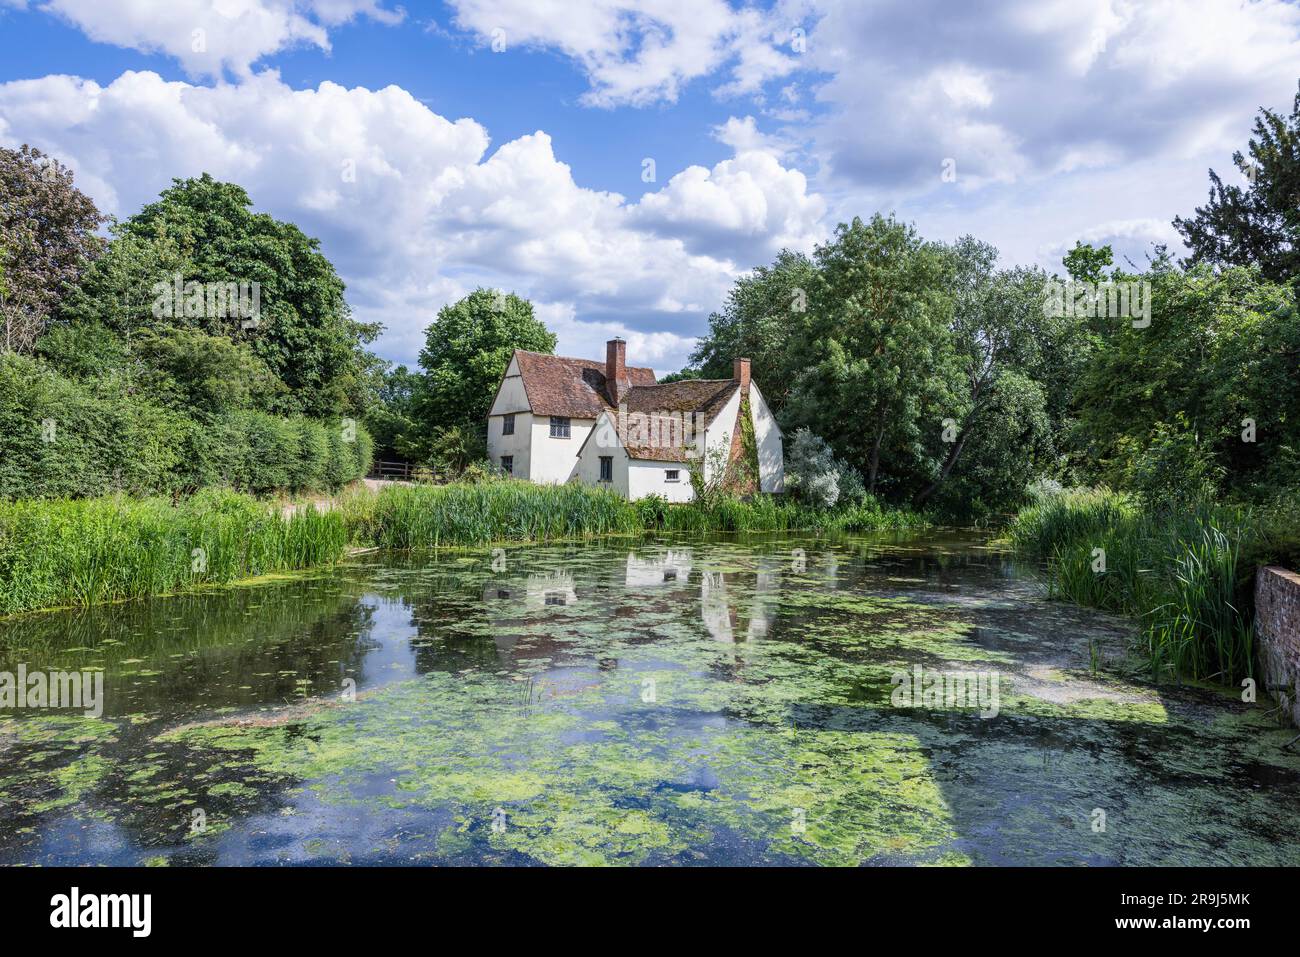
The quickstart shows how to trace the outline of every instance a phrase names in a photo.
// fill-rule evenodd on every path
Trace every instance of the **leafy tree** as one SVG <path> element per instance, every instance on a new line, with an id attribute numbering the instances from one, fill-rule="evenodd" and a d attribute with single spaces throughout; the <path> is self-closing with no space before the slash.
<path id="1" fill-rule="evenodd" d="M 1120 322 L 1093 354 L 1078 385 L 1080 431 L 1090 457 L 1099 464 L 1099 479 L 1121 488 L 1138 483 L 1138 464 L 1186 459 L 1189 445 L 1210 458 L 1203 473 L 1212 479 L 1222 474 L 1225 490 L 1241 496 L 1300 448 L 1300 381 L 1295 372 L 1300 353 L 1300 317 L 1291 288 L 1267 281 L 1257 268 L 1231 267 L 1216 274 L 1207 264 L 1183 271 L 1164 263 L 1144 276 L 1153 286 L 1153 322 L 1141 330 Z"/>
<path id="2" fill-rule="evenodd" d="M 368 409 L 365 418 L 366 426 L 374 438 L 377 458 L 407 460 L 419 456 L 420 436 L 416 421 L 416 404 L 422 376 L 409 370 L 404 364 L 380 370 L 376 400 Z"/>
<path id="3" fill-rule="evenodd" d="M 1096 247 L 1078 240 L 1075 246 L 1063 258 L 1063 263 L 1070 278 L 1077 281 L 1100 282 L 1105 279 L 1105 270 L 1113 267 L 1113 253 L 1110 245 Z"/>
<path id="4" fill-rule="evenodd" d="M 861 470 L 872 495 L 881 487 L 916 488 L 930 466 L 922 444 L 924 435 L 938 429 L 941 418 L 955 406 L 960 388 L 960 368 L 949 331 L 953 302 L 945 286 L 949 273 L 944 251 L 921 240 L 912 227 L 877 215 L 867 224 L 858 219 L 839 227 L 833 240 L 816 250 L 817 275 L 811 296 L 809 328 L 790 347 L 797 371 L 785 411 L 787 423 L 817 428 L 841 458 Z"/>
<path id="5" fill-rule="evenodd" d="M 669 373 L 657 379 L 660 384 L 666 384 L 674 382 L 706 378 L 700 370 L 692 367 L 687 367 L 677 372 Z"/>
<path id="6" fill-rule="evenodd" d="M 1282 283 L 1300 275 L 1300 91 L 1296 93 L 1290 116 L 1264 108 L 1257 117 L 1248 147 L 1249 159 L 1239 151 L 1233 153 L 1232 161 L 1245 180 L 1245 185 L 1225 185 L 1215 170 L 1209 170 L 1211 185 L 1208 203 L 1188 219 L 1177 217 L 1173 222 L 1192 252 L 1188 263 L 1227 266 L 1258 265 L 1265 278 Z"/>
<path id="7" fill-rule="evenodd" d="M 125 242 L 121 253 L 90 279 L 86 297 L 113 311 L 125 330 L 162 325 L 182 326 L 244 342 L 288 389 L 268 399 L 268 410 L 322 416 L 364 411 L 370 360 L 363 347 L 379 333 L 378 325 L 354 322 L 344 296 L 344 284 L 314 238 L 307 237 L 298 227 L 252 210 L 252 201 L 243 188 L 204 175 L 196 179 L 177 180 L 158 199 L 127 220 L 114 243 Z M 255 326 L 231 309 L 215 313 L 205 307 L 197 317 L 159 295 L 179 277 L 180 283 L 257 284 L 261 309 Z"/>
<path id="8" fill-rule="evenodd" d="M 492 400 L 515 349 L 551 354 L 557 339 L 533 313 L 531 302 L 514 295 L 480 288 L 457 302 L 443 307 L 426 330 L 426 344 L 418 359 L 425 376 L 415 403 L 415 424 L 431 439 L 436 431 L 456 427 L 475 436 L 483 432 Z"/>
<path id="9" fill-rule="evenodd" d="M 810 293 L 817 280 L 817 266 L 803 254 L 782 251 L 771 266 L 761 266 L 735 283 L 722 310 L 709 316 L 710 333 L 701 339 L 690 358 L 695 375 L 702 378 L 731 378 L 735 357 L 751 358 L 751 374 L 775 414 L 784 407 L 793 381 L 792 346 L 808 328 Z"/>
<path id="10" fill-rule="evenodd" d="M 135 352 L 148 368 L 145 374 L 148 391 L 163 403 L 201 419 L 216 413 L 275 404 L 275 397 L 285 392 L 285 387 L 248 345 L 222 336 L 209 335 L 196 329 L 175 328 L 156 332 L 148 329 L 135 344 Z"/>
<path id="11" fill-rule="evenodd" d="M 1153 428 L 1149 444 L 1136 457 L 1132 470 L 1132 486 L 1148 508 L 1184 508 L 1214 500 L 1225 470 L 1215 462 L 1212 451 L 1188 425 L 1185 417 L 1180 415 L 1174 424 L 1158 423 Z"/>
<path id="12" fill-rule="evenodd" d="M 1043 388 L 1020 369 L 1003 368 L 989 385 L 976 428 L 972 429 L 960 462 L 934 499 L 946 512 L 964 517 L 1010 511 L 1023 504 L 1030 486 L 1052 471 L 1055 458 L 1055 447 Z"/>
<path id="13" fill-rule="evenodd" d="M 25 145 L 18 150 L 0 148 L 0 269 L 4 274 L 4 286 L 0 294 L 0 318 L 3 322 L 0 350 L 31 352 L 66 290 L 101 251 L 104 242 L 95 232 L 105 219 L 88 197 L 74 186 L 71 170 L 37 150 Z"/>
<path id="14" fill-rule="evenodd" d="M 996 248 L 966 235 L 947 248 L 951 270 L 950 286 L 953 297 L 952 336 L 964 386 L 951 417 L 956 427 L 941 447 L 932 434 L 929 440 L 939 465 L 936 475 L 917 494 L 915 503 L 922 506 L 952 474 L 966 472 L 962 487 L 969 502 L 980 501 L 985 508 L 1009 507 L 1030 480 L 1058 468 L 1051 455 L 1072 431 L 1073 386 L 1091 350 L 1093 339 L 1086 319 L 1049 315 L 1043 307 L 1048 274 L 1037 268 L 994 269 L 998 255 Z M 1065 259 L 1072 275 L 1099 277 L 1110 256 L 1108 247 L 1095 250 L 1080 243 Z M 1013 414 L 1022 417 L 1024 446 L 1003 443 L 1008 424 L 998 418 Z M 979 439 L 980 458 L 963 471 L 963 457 L 973 439 Z M 996 463 L 989 460 L 995 449 L 1015 460 Z M 1028 479 L 1020 475 L 1022 463 L 1033 465 Z"/>

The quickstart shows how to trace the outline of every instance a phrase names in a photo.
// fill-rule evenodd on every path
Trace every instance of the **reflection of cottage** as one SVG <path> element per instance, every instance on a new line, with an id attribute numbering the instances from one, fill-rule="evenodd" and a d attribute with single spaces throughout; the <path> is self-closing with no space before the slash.
<path id="1" fill-rule="evenodd" d="M 688 380 L 658 385 L 651 369 L 626 366 L 626 344 L 621 338 L 608 341 L 605 363 L 515 351 L 488 416 L 488 452 L 493 463 L 510 474 L 544 484 L 575 480 L 616 490 L 632 500 L 654 493 L 676 502 L 693 498 L 689 474 L 699 468 L 707 481 L 719 467 L 744 455 L 747 432 L 751 434 L 758 467 L 754 491 L 777 492 L 783 490 L 783 437 L 757 386 L 750 379 L 749 359 L 736 359 L 731 380 Z"/>
<path id="2" fill-rule="evenodd" d="M 658 558 L 642 558 L 629 551 L 626 564 L 625 583 L 627 587 L 636 589 L 666 585 L 685 584 L 691 571 L 692 553 L 690 549 L 670 550 Z"/>
<path id="3" fill-rule="evenodd" d="M 726 642 L 762 638 L 768 634 L 775 616 L 781 582 L 780 565 L 776 560 L 760 560 L 760 567 L 755 576 L 753 596 L 748 603 L 748 616 L 741 616 L 740 609 L 743 599 L 730 593 L 726 573 L 702 571 L 700 593 L 702 619 L 706 629 L 715 640 Z"/>
<path id="4" fill-rule="evenodd" d="M 577 603 L 577 598 L 573 575 L 567 572 L 556 571 L 547 573 L 532 574 L 528 576 L 525 594 L 525 607 L 531 612 L 550 606 L 567 606 Z"/>

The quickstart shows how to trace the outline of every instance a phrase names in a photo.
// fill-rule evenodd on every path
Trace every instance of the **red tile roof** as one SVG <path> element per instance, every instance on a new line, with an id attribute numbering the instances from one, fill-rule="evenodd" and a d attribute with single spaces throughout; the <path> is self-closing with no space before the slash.
<path id="1" fill-rule="evenodd" d="M 692 424 L 695 434 L 692 439 L 702 439 L 702 433 L 724 408 L 740 384 L 735 380 L 710 380 L 694 379 L 632 388 L 624 405 L 628 416 L 639 413 L 653 418 L 663 416 L 659 421 L 647 424 L 657 437 L 656 444 L 634 444 L 637 428 L 629 423 L 627 430 L 630 437 L 625 447 L 629 457 L 636 459 L 658 461 L 685 462 L 690 460 L 682 436 L 676 435 L 677 423 L 666 420 L 670 417 L 693 414 L 697 417 Z"/>
<path id="2" fill-rule="evenodd" d="M 563 357 L 516 350 L 514 355 L 533 414 L 563 416 L 575 418 L 595 418 L 601 411 L 613 408 L 606 386 L 604 362 Z M 627 366 L 626 371 L 633 387 L 654 386 L 656 382 L 653 369 Z"/>
<path id="3" fill-rule="evenodd" d="M 629 416 L 639 414 L 659 420 L 650 428 L 661 430 L 657 444 L 625 444 L 626 452 L 634 459 L 674 462 L 691 461 L 681 437 L 676 435 L 677 424 L 668 425 L 665 418 L 695 414 L 696 438 L 711 424 L 735 393 L 740 384 L 736 379 L 715 380 L 691 379 L 662 384 L 657 383 L 652 369 L 627 366 L 626 370 L 632 387 L 624 396 L 623 411 Z M 617 415 L 606 386 L 605 364 L 597 361 L 564 357 L 517 350 L 514 355 L 533 415 L 595 418 L 605 410 Z M 629 431 L 635 440 L 637 430 L 633 424 Z"/>

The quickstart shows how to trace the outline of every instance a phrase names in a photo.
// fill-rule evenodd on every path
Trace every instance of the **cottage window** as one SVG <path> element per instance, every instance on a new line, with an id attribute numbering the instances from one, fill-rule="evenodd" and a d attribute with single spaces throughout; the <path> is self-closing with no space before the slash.
<path id="1" fill-rule="evenodd" d="M 513 474 L 513 456 L 502 456 L 500 460 L 502 470 L 505 474 L 509 475 Z"/>
<path id="2" fill-rule="evenodd" d="M 570 438 L 570 418 L 566 416 L 550 416 L 550 437 L 567 439 Z"/>
<path id="3" fill-rule="evenodd" d="M 502 427 L 502 435 L 513 435 L 515 431 L 515 414 L 511 413 L 503 416 Z"/>
<path id="4" fill-rule="evenodd" d="M 679 470 L 675 469 L 670 469 L 665 471 L 665 482 L 676 482 L 680 481 Z"/>
<path id="5" fill-rule="evenodd" d="M 599 461 L 600 473 L 599 480 L 603 482 L 612 482 L 612 468 L 613 456 L 600 456 Z"/>

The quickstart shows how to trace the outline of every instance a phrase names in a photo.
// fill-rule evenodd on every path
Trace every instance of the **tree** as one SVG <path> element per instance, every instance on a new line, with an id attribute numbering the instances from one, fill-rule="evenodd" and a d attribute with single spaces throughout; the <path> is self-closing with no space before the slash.
<path id="1" fill-rule="evenodd" d="M 175 328 L 158 331 L 147 330 L 135 343 L 134 352 L 147 367 L 144 376 L 147 392 L 165 404 L 201 420 L 222 412 L 271 405 L 287 389 L 246 343 L 207 334 L 196 329 Z"/>
<path id="2" fill-rule="evenodd" d="M 103 241 L 95 232 L 105 220 L 91 199 L 74 186 L 71 170 L 37 150 L 25 145 L 18 150 L 0 148 L 0 268 L 6 277 L 0 299 L 0 317 L 3 321 L 0 350 L 30 352 L 68 288 L 102 249 Z"/>
<path id="3" fill-rule="evenodd" d="M 176 180 L 158 199 L 127 220 L 114 243 L 124 242 L 121 260 L 92 278 L 87 299 L 116 303 L 121 319 L 138 327 L 164 325 L 189 327 L 245 343 L 288 389 L 269 401 L 268 411 L 322 417 L 364 410 L 371 360 L 363 347 L 377 336 L 381 327 L 354 321 L 344 297 L 344 284 L 314 238 L 308 237 L 296 226 L 253 211 L 252 202 L 244 188 L 204 175 L 196 179 Z M 180 300 L 167 293 L 167 288 L 195 282 L 210 290 L 242 285 L 258 297 L 255 321 L 229 307 L 213 309 L 211 296 L 195 310 L 188 292 Z M 145 288 L 141 276 L 153 279 Z"/>
<path id="4" fill-rule="evenodd" d="M 1291 287 L 1267 281 L 1256 267 L 1231 267 L 1216 273 L 1206 264 L 1183 271 L 1163 262 L 1143 276 L 1152 285 L 1153 315 L 1159 318 L 1143 329 L 1121 322 L 1091 356 L 1078 387 L 1080 431 L 1090 457 L 1098 464 L 1098 478 L 1118 487 L 1152 486 L 1151 477 L 1167 462 L 1198 462 L 1197 471 L 1240 498 L 1251 486 L 1295 479 L 1279 471 L 1279 463 L 1291 462 L 1300 446 L 1300 377 L 1295 373 L 1300 356 L 1300 316 Z"/>
<path id="5" fill-rule="evenodd" d="M 1233 163 L 1246 181 L 1246 185 L 1225 185 L 1215 170 L 1209 170 L 1211 186 L 1207 205 L 1197 208 L 1191 219 L 1177 218 L 1173 222 L 1191 251 L 1188 264 L 1208 264 L 1213 266 L 1258 265 L 1265 278 L 1281 283 L 1300 276 L 1300 93 L 1298 89 L 1289 117 L 1268 109 L 1260 109 L 1248 145 L 1249 160 L 1239 151 L 1233 153 Z"/>
<path id="6" fill-rule="evenodd" d="M 1105 277 L 1105 270 L 1113 266 L 1113 254 L 1111 245 L 1096 247 L 1077 240 L 1076 245 L 1064 256 L 1062 261 L 1071 279 L 1083 282 L 1102 282 Z"/>
<path id="7" fill-rule="evenodd" d="M 788 454 L 787 480 L 790 490 L 809 503 L 825 507 L 834 506 L 839 497 L 839 474 L 832 451 L 826 443 L 804 426 L 795 432 Z"/>
<path id="8" fill-rule="evenodd" d="M 385 368 L 380 369 L 376 400 L 369 408 L 365 417 L 366 426 L 374 438 L 376 458 L 409 460 L 420 456 L 420 439 L 416 421 L 416 403 L 422 378 L 402 364 L 390 369 L 385 362 Z"/>
<path id="9" fill-rule="evenodd" d="M 1032 465 L 1035 471 L 1054 470 L 1049 451 L 1056 449 L 1056 436 L 1068 433 L 1074 380 L 1082 369 L 1091 343 L 1085 320 L 1047 314 L 1043 306 L 1048 275 L 1037 268 L 995 269 L 998 251 L 967 235 L 946 248 L 951 270 L 949 284 L 953 297 L 952 336 L 963 383 L 960 399 L 951 416 L 956 428 L 944 437 L 942 450 L 931 433 L 929 441 L 940 464 L 936 474 L 916 496 L 915 505 L 923 506 L 952 474 L 965 475 L 964 487 L 968 501 L 980 500 L 987 507 L 1010 505 L 1009 496 L 1022 492 L 1028 481 L 1004 478 L 1017 471 L 1015 462 L 992 463 L 989 458 L 995 448 Z M 1072 275 L 1095 277 L 1109 260 L 1109 249 L 1095 250 L 1080 243 L 1065 259 Z M 1023 417 L 1025 446 L 1019 447 L 1002 442 L 993 433 L 1008 429 L 998 418 L 1013 414 Z M 979 441 L 981 458 L 966 470 L 962 460 L 972 439 Z M 997 490 L 988 485 L 998 473 Z"/>
<path id="10" fill-rule="evenodd" d="M 1021 370 L 1007 366 L 998 372 L 989 385 L 976 427 L 971 429 L 962 457 L 946 483 L 938 489 L 934 499 L 946 512 L 966 517 L 1013 510 L 1023 503 L 1030 485 L 1052 472 L 1055 462 L 1055 447 L 1043 388 Z"/>
<path id="11" fill-rule="evenodd" d="M 700 340 L 690 359 L 694 373 L 700 378 L 731 378 L 733 371 L 733 360 L 738 357 L 750 357 L 753 381 L 758 385 L 773 412 L 778 414 L 784 406 L 793 382 L 792 343 L 801 337 L 809 324 L 809 298 L 817 277 L 817 266 L 804 254 L 782 251 L 771 266 L 761 266 L 737 281 L 729 293 L 722 311 L 709 316 L 709 333 Z"/>
<path id="12" fill-rule="evenodd" d="M 426 330 L 426 344 L 418 359 L 425 376 L 415 403 L 415 421 L 430 440 L 436 431 L 456 427 L 475 436 L 483 432 L 491 403 L 515 349 L 553 354 L 557 339 L 533 313 L 532 303 L 515 295 L 480 288 L 457 302 L 443 307 Z"/>
<path id="13" fill-rule="evenodd" d="M 846 463 L 860 469 L 872 494 L 881 486 L 915 490 L 930 467 L 922 443 L 924 434 L 938 430 L 940 420 L 955 406 L 960 389 L 960 372 L 949 329 L 953 302 L 945 286 L 950 271 L 942 249 L 921 240 L 913 227 L 877 215 L 867 224 L 858 219 L 838 227 L 834 239 L 816 250 L 817 276 L 810 299 L 810 322 L 790 348 L 797 372 L 785 413 L 786 422 L 817 429 Z"/>

